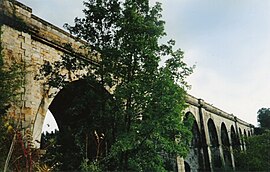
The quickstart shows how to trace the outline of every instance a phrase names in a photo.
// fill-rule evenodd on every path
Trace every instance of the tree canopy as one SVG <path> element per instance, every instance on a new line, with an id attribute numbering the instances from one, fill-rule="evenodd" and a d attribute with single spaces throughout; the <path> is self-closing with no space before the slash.
<path id="1" fill-rule="evenodd" d="M 161 19 L 161 4 L 157 3 L 151 7 L 148 0 L 89 0 L 85 2 L 84 18 L 75 18 L 75 26 L 64 25 L 72 34 L 86 41 L 88 46 L 99 54 L 100 58 L 99 65 L 88 67 L 94 74 L 90 72 L 84 79 L 92 86 L 93 81 L 103 88 L 113 90 L 110 95 L 104 94 L 97 95 L 92 89 L 85 89 L 82 95 L 78 99 L 74 97 L 73 101 L 80 101 L 71 107 L 67 107 L 64 113 L 72 115 L 81 115 L 85 113 L 85 124 L 76 125 L 77 129 L 68 131 L 70 138 L 75 138 L 75 143 L 81 152 L 77 155 L 84 159 L 81 168 L 87 169 L 94 166 L 99 167 L 97 169 L 113 171 L 157 171 L 174 170 L 176 156 L 186 156 L 191 138 L 191 130 L 182 123 L 183 111 L 186 107 L 185 102 L 185 90 L 187 86 L 185 79 L 193 70 L 183 62 L 184 53 L 181 49 L 174 49 L 175 41 L 171 40 L 164 44 L 158 43 L 165 34 L 164 29 L 164 23 Z M 50 64 L 50 69 L 59 70 L 59 65 L 69 70 L 70 64 L 65 63 Z M 96 108 L 90 111 L 86 110 L 94 99 Z M 48 72 L 47 77 L 53 79 L 58 77 L 51 76 L 61 72 Z M 163 57 L 167 58 L 166 63 L 160 66 L 160 62 Z M 80 68 L 82 64 L 77 65 L 72 63 L 72 69 Z M 72 167 L 68 170 L 76 170 L 80 167 Z M 90 152 L 88 147 L 95 148 Z M 63 60 L 71 57 L 65 56 Z M 59 86 L 55 80 L 54 85 Z M 93 116 L 95 121 L 91 120 Z M 48 66 L 43 68 L 48 69 Z"/>
<path id="2" fill-rule="evenodd" d="M 238 170 L 245 171 L 269 171 L 270 169 L 270 132 L 268 131 L 260 135 L 256 135 L 251 137 L 248 137 L 245 141 L 247 146 L 246 151 L 241 151 L 234 155 L 238 165 L 239 165 Z"/>
<path id="3" fill-rule="evenodd" d="M 256 113 L 258 114 L 257 119 L 259 123 L 259 127 L 255 128 L 254 134 L 256 134 L 248 138 L 244 137 L 245 144 L 246 146 L 246 150 L 241 151 L 239 150 L 234 154 L 237 165 L 237 169 L 239 170 L 246 171 L 269 171 L 270 163 L 270 146 L 269 148 L 270 142 L 270 109 L 268 108 L 262 108 Z"/>
<path id="4" fill-rule="evenodd" d="M 258 114 L 257 118 L 257 122 L 258 121 L 261 128 L 264 129 L 270 129 L 270 108 L 262 108 L 256 113 Z"/>

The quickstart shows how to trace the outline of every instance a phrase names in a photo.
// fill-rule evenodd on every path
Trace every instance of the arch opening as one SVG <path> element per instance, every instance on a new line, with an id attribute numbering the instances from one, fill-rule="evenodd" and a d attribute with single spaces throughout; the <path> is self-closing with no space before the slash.
<path id="1" fill-rule="evenodd" d="M 232 167 L 232 161 L 230 149 L 230 145 L 228 133 L 227 129 L 224 123 L 222 123 L 221 126 L 221 135 L 222 147 L 223 153 L 225 164 L 225 169 L 230 168 L 228 169 L 232 169 L 233 165 Z"/>
<path id="2" fill-rule="evenodd" d="M 187 112 L 184 117 L 184 122 L 185 126 L 188 126 L 192 131 L 192 136 L 193 134 L 191 144 L 190 146 L 193 147 L 199 147 L 201 143 L 200 134 L 199 128 L 196 120 L 194 116 L 191 112 Z"/>
<path id="3" fill-rule="evenodd" d="M 45 117 L 43 124 L 42 130 L 42 134 L 51 133 L 59 130 L 58 125 L 53 115 L 50 111 L 51 110 L 48 110 Z"/>
<path id="4" fill-rule="evenodd" d="M 191 112 L 187 112 L 184 117 L 184 124 L 190 128 L 192 132 L 192 140 L 191 140 L 189 153 L 185 159 L 185 163 L 187 163 L 188 168 L 189 172 L 191 170 L 199 171 L 202 167 L 203 159 L 201 140 L 201 135 L 199 129 L 198 124 L 194 116 Z M 186 165 L 185 166 L 186 168 Z"/>
<path id="5" fill-rule="evenodd" d="M 240 148 L 240 143 L 237 135 L 233 126 L 231 126 L 231 143 L 232 141 L 231 145 L 232 143 L 232 148 L 235 150 L 239 150 Z"/>
<path id="6" fill-rule="evenodd" d="M 241 149 L 240 141 L 238 135 L 237 135 L 235 130 L 232 124 L 231 127 L 231 144 L 233 149 L 233 153 L 235 157 L 236 153 L 240 151 Z M 234 159 L 235 166 L 237 169 L 239 165 L 237 159 Z"/>
<path id="7" fill-rule="evenodd" d="M 222 166 L 222 162 L 221 160 L 219 147 L 217 131 L 214 123 L 212 119 L 209 119 L 207 123 L 208 129 L 210 140 L 210 148 L 211 154 L 212 166 L 214 170 L 217 170 L 221 168 Z"/>
<path id="8" fill-rule="evenodd" d="M 60 170 L 78 170 L 79 167 L 84 159 L 94 160 L 105 154 L 110 144 L 107 142 L 106 138 L 112 137 L 111 133 L 112 122 L 109 118 L 108 112 L 105 111 L 105 107 L 111 98 L 108 92 L 93 80 L 89 79 L 75 81 L 69 84 L 58 93 L 49 107 L 49 109 L 52 113 L 59 127 L 59 131 L 50 134 L 45 137 L 45 144 L 41 145 L 41 147 L 47 146 L 49 138 L 54 140 L 56 146 L 48 147 L 48 160 L 51 152 L 57 152 L 61 153 L 60 161 L 66 163 L 61 165 Z"/>
<path id="9" fill-rule="evenodd" d="M 249 130 L 248 132 L 248 137 L 252 136 L 251 135 L 251 132 Z"/>

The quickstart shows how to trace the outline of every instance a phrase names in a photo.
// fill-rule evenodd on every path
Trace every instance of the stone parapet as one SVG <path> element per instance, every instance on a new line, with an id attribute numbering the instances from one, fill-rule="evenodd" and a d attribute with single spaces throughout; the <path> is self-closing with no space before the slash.
<path id="1" fill-rule="evenodd" d="M 73 36 L 67 32 L 63 30 L 32 14 L 32 9 L 26 6 L 15 0 L 0 0 L 0 24 L 7 25 L 19 31 L 25 32 L 30 34 L 32 38 L 47 45 L 65 53 L 68 53 L 74 55 L 79 58 L 81 58 L 90 62 L 97 65 L 99 60 L 99 56 L 97 52 L 91 51 L 85 42 Z"/>
<path id="2" fill-rule="evenodd" d="M 228 119 L 232 121 L 236 121 L 241 124 L 247 126 L 252 126 L 252 125 L 238 118 L 232 114 L 230 114 L 210 104 L 201 99 L 199 99 L 193 96 L 188 94 L 186 98 L 187 105 L 188 104 L 193 105 L 197 107 L 200 107 L 206 110 L 207 111 L 220 116 L 224 118 Z"/>

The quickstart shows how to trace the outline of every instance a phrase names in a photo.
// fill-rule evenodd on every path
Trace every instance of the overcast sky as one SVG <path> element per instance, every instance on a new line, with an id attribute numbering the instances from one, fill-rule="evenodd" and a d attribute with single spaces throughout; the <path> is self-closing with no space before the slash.
<path id="1" fill-rule="evenodd" d="M 193 86 L 188 92 L 198 98 L 202 98 L 207 102 L 250 123 L 257 125 L 257 111 L 263 107 L 270 107 L 270 67 L 270 0 L 160 0 L 163 8 L 163 18 L 166 22 L 167 39 L 176 39 L 177 46 L 185 52 L 186 62 L 191 65 L 196 64 L 196 68 L 192 76 L 188 78 L 188 83 Z M 65 23 L 73 24 L 73 19 L 77 16 L 83 16 L 82 11 L 83 7 L 82 0 L 18 0 L 33 9 L 34 14 L 51 23 L 60 27 Z"/>

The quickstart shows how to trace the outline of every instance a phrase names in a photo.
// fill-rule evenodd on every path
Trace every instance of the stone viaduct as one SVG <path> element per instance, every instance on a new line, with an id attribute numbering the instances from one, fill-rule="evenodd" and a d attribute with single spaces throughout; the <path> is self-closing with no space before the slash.
<path id="1" fill-rule="evenodd" d="M 186 109 L 185 118 L 191 116 L 194 120 L 193 129 L 192 128 L 193 136 L 192 142 L 190 146 L 191 150 L 185 160 L 179 161 L 180 163 L 178 167 L 180 167 L 179 171 L 200 171 L 229 171 L 234 170 L 237 165 L 233 154 L 235 150 L 246 150 L 245 139 L 253 134 L 254 130 L 254 126 L 245 122 L 245 121 L 239 119 L 235 116 L 227 113 L 207 103 L 203 99 L 198 99 L 190 95 L 189 94 L 187 98 L 188 108 Z"/>
<path id="2" fill-rule="evenodd" d="M 72 54 L 79 58 L 86 60 L 93 65 L 98 65 L 98 57 L 89 50 L 83 47 L 84 42 L 78 40 L 68 33 L 32 14 L 32 9 L 14 0 L 0 0 L 0 20 L 2 55 L 3 53 L 5 65 L 9 65 L 13 62 L 23 64 L 26 71 L 19 103 L 15 104 L 9 111 L 10 116 L 17 117 L 19 116 L 22 121 L 24 126 L 32 130 L 34 140 L 40 140 L 44 118 L 54 98 L 49 96 L 49 92 L 61 91 L 59 90 L 50 90 L 47 93 L 44 88 L 44 80 L 38 81 L 34 79 L 44 61 L 54 62 L 59 60 L 63 54 Z M 253 126 L 241 120 L 236 117 L 208 104 L 202 100 L 189 95 L 186 103 L 190 106 L 186 109 L 186 117 L 191 117 L 195 120 L 192 132 L 194 136 L 191 145 L 191 149 L 189 155 L 184 159 L 179 157 L 177 161 L 178 171 L 217 171 L 224 168 L 235 169 L 236 166 L 233 154 L 234 150 L 239 149 L 245 150 L 245 143 L 243 138 L 250 136 L 253 132 Z M 72 77 L 69 81 L 75 81 L 77 77 Z M 66 48 L 67 44 L 71 46 L 73 50 Z M 39 147 L 38 141 L 35 146 Z"/>

